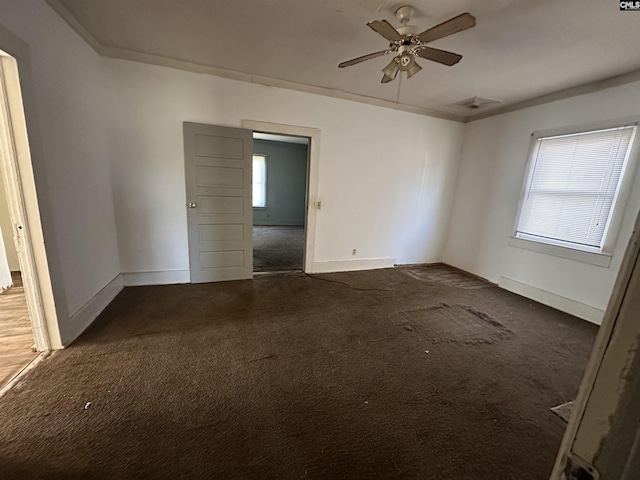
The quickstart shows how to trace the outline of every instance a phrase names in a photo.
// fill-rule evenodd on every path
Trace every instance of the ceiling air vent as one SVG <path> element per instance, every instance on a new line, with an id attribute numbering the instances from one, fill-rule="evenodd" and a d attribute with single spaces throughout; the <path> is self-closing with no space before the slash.
<path id="1" fill-rule="evenodd" d="M 474 97 L 455 103 L 455 105 L 472 110 L 475 110 L 499 103 L 501 103 L 501 100 L 484 97 L 474 96 Z"/>

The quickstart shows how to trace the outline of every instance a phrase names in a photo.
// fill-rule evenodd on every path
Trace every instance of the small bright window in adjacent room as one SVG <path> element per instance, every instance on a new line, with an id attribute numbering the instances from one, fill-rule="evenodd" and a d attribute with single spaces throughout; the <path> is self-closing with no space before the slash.
<path id="1" fill-rule="evenodd" d="M 625 172 L 636 130 L 635 124 L 617 127 L 564 135 L 535 138 L 530 159 L 527 182 L 525 186 L 516 229 L 516 237 L 590 251 L 602 251 L 605 242 L 623 177 Z"/>
<path id="2" fill-rule="evenodd" d="M 253 155 L 252 178 L 252 191 L 253 207 L 262 208 L 266 207 L 266 157 L 263 155 Z"/>

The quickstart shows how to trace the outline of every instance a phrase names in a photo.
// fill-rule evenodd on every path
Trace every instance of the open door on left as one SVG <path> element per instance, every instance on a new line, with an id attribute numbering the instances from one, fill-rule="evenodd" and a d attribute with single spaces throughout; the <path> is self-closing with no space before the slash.
<path id="1" fill-rule="evenodd" d="M 248 130 L 184 122 L 184 140 L 188 228 L 191 283 L 198 283 L 245 279 L 250 279 L 253 275 L 252 216 L 252 132 Z"/>

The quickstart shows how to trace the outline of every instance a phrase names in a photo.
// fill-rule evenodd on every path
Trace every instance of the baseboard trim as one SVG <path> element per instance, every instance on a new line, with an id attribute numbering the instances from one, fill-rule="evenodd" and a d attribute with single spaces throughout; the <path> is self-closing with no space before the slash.
<path id="1" fill-rule="evenodd" d="M 90 299 L 73 314 L 70 317 L 70 323 L 74 328 L 75 331 L 69 340 L 64 345 L 68 345 L 78 337 L 85 329 L 89 327 L 98 316 L 111 302 L 124 287 L 122 276 L 118 274 Z"/>
<path id="2" fill-rule="evenodd" d="M 190 270 L 170 270 L 168 271 L 134 272 L 127 272 L 122 274 L 124 283 L 124 286 L 135 286 L 160 285 L 190 283 Z"/>
<path id="3" fill-rule="evenodd" d="M 448 265 L 440 261 L 437 262 L 432 262 L 414 263 L 408 264 L 410 263 L 402 264 L 394 264 L 395 269 L 396 268 L 406 268 L 427 267 L 434 267 Z"/>
<path id="4" fill-rule="evenodd" d="M 501 288 L 557 309 L 598 325 L 602 323 L 604 311 L 598 308 L 547 291 L 524 283 L 507 277 L 501 276 L 498 285 Z"/>
<path id="5" fill-rule="evenodd" d="M 313 262 L 313 271 L 307 273 L 326 273 L 348 271 L 370 270 L 375 269 L 390 268 L 394 267 L 394 258 L 371 258 L 369 259 L 362 259 L 344 260 L 321 262 Z"/>

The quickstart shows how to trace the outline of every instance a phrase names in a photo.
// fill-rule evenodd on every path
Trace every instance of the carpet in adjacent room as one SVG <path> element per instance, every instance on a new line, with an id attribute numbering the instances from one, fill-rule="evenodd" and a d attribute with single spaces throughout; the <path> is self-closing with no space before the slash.
<path id="1" fill-rule="evenodd" d="M 291 270 L 302 270 L 303 265 L 304 247 L 304 226 L 253 226 L 253 272 L 271 272 Z"/>

